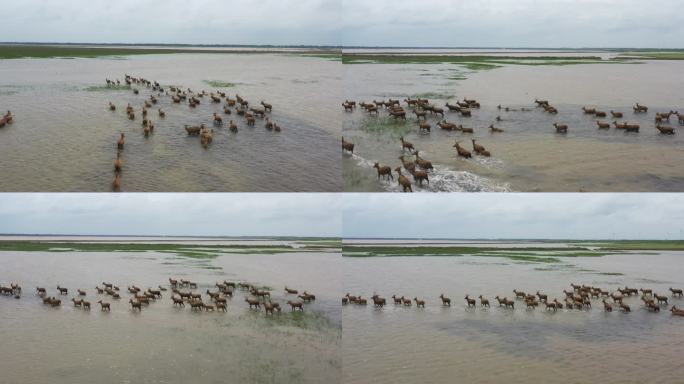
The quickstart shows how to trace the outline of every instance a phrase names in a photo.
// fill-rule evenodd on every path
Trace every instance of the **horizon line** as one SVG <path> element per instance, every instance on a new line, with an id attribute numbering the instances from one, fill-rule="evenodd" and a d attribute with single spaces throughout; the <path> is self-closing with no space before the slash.
<path id="1" fill-rule="evenodd" d="M 668 48 L 660 47 L 621 47 L 599 46 L 584 46 L 570 47 L 566 46 L 550 47 L 528 46 L 428 46 L 360 45 L 304 44 L 253 44 L 249 43 L 229 44 L 174 43 L 137 43 L 115 42 L 49 42 L 27 41 L 1 41 L 0 45 L 72 45 L 95 46 L 163 46 L 190 47 L 243 47 L 248 48 L 252 47 L 275 48 L 306 48 L 343 49 L 416 49 L 420 50 L 439 49 L 486 49 L 537 50 L 604 50 L 608 51 L 621 50 L 663 50 L 667 51 L 684 50 L 684 47 L 672 47 Z"/>

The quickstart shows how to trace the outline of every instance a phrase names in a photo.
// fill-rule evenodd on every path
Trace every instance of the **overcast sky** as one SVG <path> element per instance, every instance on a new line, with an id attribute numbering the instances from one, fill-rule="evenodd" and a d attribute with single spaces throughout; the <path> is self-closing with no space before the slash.
<path id="1" fill-rule="evenodd" d="M 25 234 L 86 234 L 109 235 L 182 235 L 205 236 L 313 236 L 340 237 L 340 220 L 341 204 L 334 194 L 227 193 L 223 194 L 160 194 L 156 193 L 134 194 L 42 194 L 36 193 L 16 194 L 0 194 L 0 233 Z"/>
<path id="2" fill-rule="evenodd" d="M 518 194 L 461 194 L 346 194 L 343 211 L 343 237 L 408 238 L 492 238 L 528 239 L 537 238 L 560 239 L 681 239 L 684 226 L 684 194 Z"/>
<path id="3" fill-rule="evenodd" d="M 684 14 L 681 0 L 459 0 L 344 0 L 342 38 L 345 45 L 384 46 L 518 47 L 684 47 Z"/>
<path id="4" fill-rule="evenodd" d="M 2 1 L 3 20 L 0 24 L 0 41 L 45 42 L 129 43 L 233 44 L 314 45 L 338 45 L 341 0 L 121 0 L 104 1 L 98 0 L 28 0 L 10 1 Z"/>
<path id="5" fill-rule="evenodd" d="M 23 0 L 2 2 L 3 21 L 0 25 L 0 41 L 119 43 L 253 44 L 302 45 L 512 47 L 629 47 L 684 48 L 684 17 L 681 0 L 389 0 L 144 0 L 95 1 L 91 0 Z"/>

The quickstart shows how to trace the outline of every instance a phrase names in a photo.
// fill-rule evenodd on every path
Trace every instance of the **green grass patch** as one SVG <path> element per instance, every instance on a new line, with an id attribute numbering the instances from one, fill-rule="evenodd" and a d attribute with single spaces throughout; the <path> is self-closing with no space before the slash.
<path id="1" fill-rule="evenodd" d="M 218 80 L 203 80 L 203 82 L 215 88 L 229 88 L 234 87 L 237 85 L 236 83 L 226 82 Z"/>
<path id="2" fill-rule="evenodd" d="M 239 50 L 222 50 L 218 47 L 172 47 L 152 48 L 143 46 L 137 47 L 102 46 L 24 44 L 8 44 L 0 46 L 0 59 L 43 58 L 88 58 L 159 54 L 175 54 L 180 53 L 201 54 L 288 54 L 275 46 L 271 49 L 254 49 L 249 47 Z M 299 52 L 298 55 L 308 55 L 315 57 L 322 55 L 329 59 L 336 55 L 334 49 L 311 49 L 311 50 Z"/>
<path id="3" fill-rule="evenodd" d="M 499 257 L 518 262 L 543 263 L 561 263 L 561 257 L 598 257 L 618 253 L 618 251 L 590 250 L 579 247 L 564 247 L 554 248 L 536 247 L 514 248 L 474 247 L 461 247 L 455 246 L 433 247 L 370 246 L 362 246 L 343 245 L 342 252 L 344 257 L 395 257 L 410 256 L 414 257 L 429 256 L 448 256 L 452 257 L 467 256 L 490 257 Z"/>
<path id="4" fill-rule="evenodd" d="M 671 51 L 631 51 L 623 52 L 615 59 L 633 59 L 631 58 L 654 60 L 684 60 L 684 51 L 680 50 L 675 50 Z"/>
<path id="5" fill-rule="evenodd" d="M 174 253 L 180 256 L 202 259 L 203 258 L 213 258 L 222 254 L 238 253 L 249 254 L 271 254 L 291 252 L 310 252 L 315 250 L 305 247 L 295 248 L 282 245 L 214 245 L 172 244 L 132 243 L 93 243 L 38 241 L 0 241 L 0 251 L 45 252 L 146 252 L 151 251 L 163 253 Z"/>
<path id="6" fill-rule="evenodd" d="M 325 331 L 330 332 L 339 327 L 333 323 L 324 315 L 314 311 L 307 311 L 306 308 L 303 312 L 299 311 L 293 312 L 289 312 L 289 307 L 286 303 L 281 305 L 283 312 L 272 315 L 263 315 L 263 312 L 255 312 L 247 314 L 253 322 L 250 323 L 259 328 L 266 327 L 290 327 L 321 332 Z"/>
<path id="7" fill-rule="evenodd" d="M 482 55 L 433 55 L 389 54 L 342 54 L 342 62 L 345 64 L 358 64 L 362 63 L 383 64 L 459 64 L 471 70 L 484 70 L 493 69 L 505 64 L 512 65 L 562 65 L 581 64 L 604 63 L 617 63 L 623 61 L 614 61 L 604 60 L 597 56 L 504 56 Z"/>
<path id="8" fill-rule="evenodd" d="M 113 86 L 101 85 L 97 85 L 99 86 L 89 86 L 82 89 L 83 91 L 90 92 L 97 92 L 114 91 L 129 90 L 132 88 L 131 87 L 127 85 Z"/>
<path id="9" fill-rule="evenodd" d="M 455 97 L 455 95 L 451 94 L 442 93 L 436 92 L 426 92 L 417 94 L 411 96 L 411 98 L 435 99 L 439 99 L 446 100 L 451 99 Z"/>
<path id="10" fill-rule="evenodd" d="M 463 63 L 462 65 L 466 67 L 468 69 L 473 71 L 488 70 L 489 70 L 501 67 L 501 65 L 491 64 L 493 63 L 476 62 L 472 62 L 474 63 Z"/>
<path id="11" fill-rule="evenodd" d="M 372 115 L 370 116 L 366 116 L 358 123 L 359 127 L 362 131 L 378 135 L 390 135 L 394 137 L 399 137 L 416 130 L 416 126 L 407 120 L 398 119 L 386 116 L 376 116 Z"/>
<path id="12" fill-rule="evenodd" d="M 642 240 L 625 240 L 621 241 L 597 241 L 590 244 L 607 250 L 631 250 L 638 251 L 642 250 L 659 251 L 684 251 L 684 241 L 670 240 L 650 240 L 646 241 Z"/>

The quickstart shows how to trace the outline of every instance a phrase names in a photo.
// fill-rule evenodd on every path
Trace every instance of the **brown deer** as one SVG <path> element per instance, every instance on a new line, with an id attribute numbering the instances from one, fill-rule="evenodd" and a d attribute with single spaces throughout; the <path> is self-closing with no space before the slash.
<path id="1" fill-rule="evenodd" d="M 682 289 L 678 289 L 670 287 L 669 289 L 672 293 L 673 298 L 674 297 L 679 296 L 677 297 L 682 297 L 683 295 L 683 291 Z"/>
<path id="2" fill-rule="evenodd" d="M 468 295 L 467 295 L 463 298 L 466 300 L 467 306 L 468 307 L 476 307 L 476 300 L 468 297 L 470 296 Z"/>
<path id="3" fill-rule="evenodd" d="M 673 315 L 680 316 L 684 316 L 684 310 L 680 309 L 679 309 L 675 306 L 674 306 L 669 310 L 671 311 Z"/>
<path id="4" fill-rule="evenodd" d="M 354 150 L 354 144 L 350 142 L 346 141 L 342 136 L 342 147 L 343 151 L 347 151 L 353 154 Z"/>
<path id="5" fill-rule="evenodd" d="M 416 302 L 416 306 L 417 308 L 421 307 L 424 308 L 425 306 L 425 301 L 423 300 L 417 299 L 417 297 L 414 297 L 414 301 Z"/>
<path id="6" fill-rule="evenodd" d="M 415 151 L 413 144 L 407 141 L 405 141 L 403 136 L 401 136 L 400 139 L 402 146 L 402 150 L 409 150 L 409 152 Z"/>
<path id="7" fill-rule="evenodd" d="M 453 146 L 454 147 L 455 147 L 459 156 L 465 158 L 470 158 L 472 157 L 471 152 L 460 146 L 459 142 L 457 140 Z"/>
<path id="8" fill-rule="evenodd" d="M 658 295 L 657 293 L 654 293 L 653 296 L 656 300 L 659 305 L 662 304 L 668 304 L 668 298 L 665 296 Z"/>
<path id="9" fill-rule="evenodd" d="M 609 303 L 604 299 L 602 301 L 604 306 L 604 310 L 607 312 L 612 312 L 613 308 L 611 304 Z"/>
<path id="10" fill-rule="evenodd" d="M 597 125 L 599 129 L 609 129 L 610 127 L 610 123 L 598 121 L 596 121 Z"/>
<path id="11" fill-rule="evenodd" d="M 656 128 L 661 134 L 671 135 L 675 133 L 674 128 L 670 126 L 664 126 L 660 124 L 658 124 L 657 123 Z"/>
<path id="12" fill-rule="evenodd" d="M 568 129 L 568 126 L 564 124 L 560 124 L 554 123 L 553 125 L 555 128 L 557 133 L 567 133 Z"/>
<path id="13" fill-rule="evenodd" d="M 444 296 L 444 294 L 440 294 L 440 299 L 442 300 L 443 306 L 451 306 L 451 302 L 450 298 Z M 396 299 L 395 302 L 396 304 Z"/>
<path id="14" fill-rule="evenodd" d="M 398 181 L 399 185 L 403 188 L 403 192 L 413 192 L 411 184 L 408 178 L 401 173 L 401 167 L 398 167 L 394 169 L 398 174 Z"/>
<path id="15" fill-rule="evenodd" d="M 257 299 L 245 298 L 245 303 L 246 301 L 249 305 L 249 309 L 252 309 L 253 307 L 256 309 L 260 309 L 260 301 Z"/>
<path id="16" fill-rule="evenodd" d="M 287 304 L 289 304 L 291 308 L 291 312 L 293 312 L 296 310 L 302 311 L 303 313 L 303 303 L 298 301 L 297 302 L 291 301 L 287 301 Z"/>
<path id="17" fill-rule="evenodd" d="M 500 128 L 494 127 L 493 123 L 492 125 L 491 123 L 489 127 L 491 133 L 500 133 L 504 132 L 504 130 Z"/>
<path id="18" fill-rule="evenodd" d="M 380 179 L 382 175 L 383 176 L 387 176 L 387 180 L 392 179 L 393 181 L 393 177 L 391 167 L 387 166 L 382 166 L 377 162 L 376 161 L 373 167 L 377 169 L 378 179 Z"/>
<path id="19" fill-rule="evenodd" d="M 488 299 L 484 298 L 481 294 L 479 297 L 481 303 L 481 307 L 488 307 L 489 309 L 490 305 Z"/>
<path id="20" fill-rule="evenodd" d="M 140 311 L 142 310 L 142 306 L 141 302 L 132 300 L 133 299 L 129 299 L 129 303 L 131 304 L 132 310 L 136 310 Z"/>

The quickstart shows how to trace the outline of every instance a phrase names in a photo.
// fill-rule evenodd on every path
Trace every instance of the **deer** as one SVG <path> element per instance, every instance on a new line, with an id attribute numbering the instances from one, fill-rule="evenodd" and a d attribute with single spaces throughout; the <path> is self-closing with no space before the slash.
<path id="1" fill-rule="evenodd" d="M 452 146 L 456 148 L 458 156 L 461 157 L 466 158 L 470 158 L 472 157 L 471 152 L 460 146 L 459 142 L 457 140 L 454 145 Z"/>
<path id="2" fill-rule="evenodd" d="M 303 303 L 301 302 L 287 301 L 287 304 L 289 304 L 291 308 L 291 312 L 293 312 L 296 310 L 302 311 L 303 313 Z"/>
<path id="3" fill-rule="evenodd" d="M 451 306 L 451 302 L 450 298 L 444 296 L 444 294 L 440 294 L 440 299 L 442 300 L 443 306 Z"/>
<path id="4" fill-rule="evenodd" d="M 401 167 L 396 167 L 395 170 L 398 174 L 398 181 L 399 185 L 403 188 L 403 192 L 413 192 L 411 184 L 408 178 L 401 173 Z"/>
<path id="5" fill-rule="evenodd" d="M 400 139 L 402 146 L 402 150 L 409 150 L 410 152 L 415 151 L 413 144 L 407 141 L 405 141 L 403 136 L 401 136 Z"/>
<path id="6" fill-rule="evenodd" d="M 560 124 L 554 123 L 553 125 L 555 128 L 557 133 L 567 133 L 568 129 L 568 126 L 564 124 Z"/>
<path id="7" fill-rule="evenodd" d="M 467 306 L 468 307 L 476 307 L 476 300 L 468 297 L 470 296 L 468 295 L 467 295 L 463 298 L 466 300 Z"/>
<path id="8" fill-rule="evenodd" d="M 373 167 L 377 169 L 378 179 L 382 178 L 380 177 L 382 176 L 386 176 L 387 180 L 391 179 L 393 180 L 392 170 L 391 167 L 387 166 L 382 166 L 377 162 L 376 161 Z"/>

